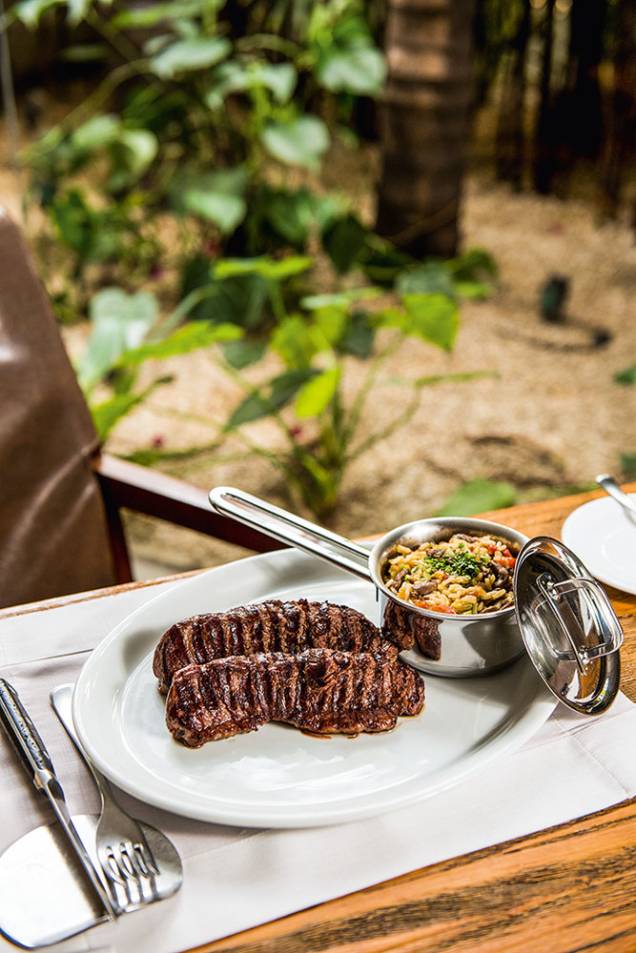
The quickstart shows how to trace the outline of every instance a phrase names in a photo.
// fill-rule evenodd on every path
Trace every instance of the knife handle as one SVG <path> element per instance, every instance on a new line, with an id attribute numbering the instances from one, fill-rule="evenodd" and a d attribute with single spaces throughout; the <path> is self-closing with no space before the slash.
<path id="1" fill-rule="evenodd" d="M 12 685 L 4 679 L 0 677 L 0 721 L 21 758 L 24 766 L 32 777 L 36 787 L 40 788 L 43 782 L 54 773 L 52 761 L 44 743 Z"/>

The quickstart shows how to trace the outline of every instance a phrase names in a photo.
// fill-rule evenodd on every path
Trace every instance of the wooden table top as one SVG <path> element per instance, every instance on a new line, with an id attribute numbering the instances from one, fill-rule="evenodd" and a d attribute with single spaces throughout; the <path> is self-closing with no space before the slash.
<path id="1" fill-rule="evenodd" d="M 439 863 L 199 948 L 191 953 L 438 953 L 574 953 L 578 951 L 636 951 L 636 798 L 573 822 Z M 509 508 L 484 515 L 533 536 L 543 534 L 558 537 L 564 519 L 576 506 L 603 493 L 591 493 Z M 624 628 L 622 689 L 636 702 L 636 598 L 610 589 L 609 594 Z M 0 617 L 45 610 L 57 605 L 95 598 L 133 588 L 152 587 L 159 579 L 0 611 Z M 636 493 L 636 483 L 624 488 Z"/>

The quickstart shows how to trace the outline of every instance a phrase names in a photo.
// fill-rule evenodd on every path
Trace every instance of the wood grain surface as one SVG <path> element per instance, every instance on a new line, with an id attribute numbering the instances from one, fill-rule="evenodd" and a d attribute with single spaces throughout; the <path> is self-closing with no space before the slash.
<path id="1" fill-rule="evenodd" d="M 198 953 L 398 953 L 576 953 L 580 951 L 610 951 L 635 953 L 636 949 L 636 799 L 586 818 L 441 863 L 199 948 Z M 529 534 L 559 536 L 563 520 L 577 505 L 600 494 L 588 494 L 515 507 L 483 515 Z M 636 598 L 608 589 L 625 631 L 622 689 L 636 702 Z M 636 492 L 636 484 L 624 488 Z"/>

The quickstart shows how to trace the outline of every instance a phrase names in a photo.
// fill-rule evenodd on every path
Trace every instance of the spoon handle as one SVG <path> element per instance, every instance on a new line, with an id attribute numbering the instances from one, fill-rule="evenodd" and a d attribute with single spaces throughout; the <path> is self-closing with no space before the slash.
<path id="1" fill-rule="evenodd" d="M 608 474 L 599 474 L 596 478 L 597 484 L 603 488 L 607 494 L 614 499 L 626 510 L 632 515 L 636 515 L 636 505 L 633 501 L 620 487 L 614 478 Z"/>

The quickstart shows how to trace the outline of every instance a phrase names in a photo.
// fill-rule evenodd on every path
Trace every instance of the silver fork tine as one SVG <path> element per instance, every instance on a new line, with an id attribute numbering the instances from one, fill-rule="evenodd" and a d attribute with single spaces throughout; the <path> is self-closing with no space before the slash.
<path id="1" fill-rule="evenodd" d="M 104 850 L 105 860 L 101 860 L 104 871 L 114 890 L 117 902 L 122 907 L 133 902 L 127 879 L 125 877 L 117 856 L 111 845 Z M 120 896 L 121 891 L 124 895 L 124 902 L 121 901 Z"/>
<path id="2" fill-rule="evenodd" d="M 159 831 L 137 820 L 122 809 L 112 791 L 109 782 L 94 766 L 83 750 L 73 723 L 71 707 L 72 686 L 60 686 L 51 693 L 51 702 L 58 716 L 93 776 L 101 797 L 101 814 L 96 828 L 95 839 L 96 854 L 105 876 L 107 886 L 119 914 L 170 895 L 180 886 L 182 879 L 182 865 L 173 844 Z"/>
<path id="3" fill-rule="evenodd" d="M 142 874 L 142 884 L 148 883 L 152 899 L 158 899 L 158 893 L 156 879 L 157 867 L 151 852 L 144 849 L 144 843 L 138 842 L 133 845 L 136 860 Z M 152 863 L 149 863 L 148 853 L 152 859 Z"/>
<path id="4" fill-rule="evenodd" d="M 142 884 L 142 874 L 137 862 L 132 841 L 127 840 L 121 842 L 119 846 L 120 866 L 123 870 L 124 877 L 129 885 L 134 885 L 139 896 L 139 902 L 143 902 L 144 898 Z"/>

